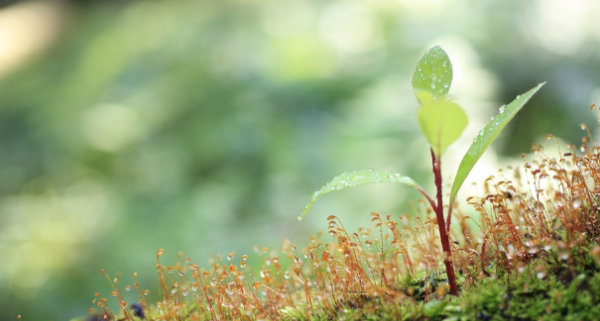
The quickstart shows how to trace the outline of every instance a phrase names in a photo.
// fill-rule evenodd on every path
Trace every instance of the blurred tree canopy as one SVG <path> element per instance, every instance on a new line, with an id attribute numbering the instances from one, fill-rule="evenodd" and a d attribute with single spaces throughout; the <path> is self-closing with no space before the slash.
<path id="1" fill-rule="evenodd" d="M 426 141 L 416 131 L 415 102 L 410 89 L 410 77 L 417 60 L 431 44 L 441 44 L 453 60 L 456 81 L 451 92 L 464 104 L 472 119 L 464 142 L 468 142 L 499 106 L 543 80 L 549 83 L 523 111 L 495 147 L 503 156 L 520 155 L 550 132 L 570 143 L 580 142 L 579 122 L 594 125 L 586 105 L 599 100 L 600 36 L 593 19 L 600 6 L 592 1 L 563 4 L 536 1 L 468 2 L 435 0 L 423 1 L 240 1 L 90 1 L 46 2 L 61 5 L 62 32 L 52 46 L 0 79 L 0 267 L 0 320 L 13 320 L 20 313 L 24 320 L 63 320 L 86 314 L 96 291 L 108 294 L 110 286 L 98 272 L 101 267 L 113 275 L 122 273 L 124 284 L 136 270 L 142 286 L 156 296 L 158 289 L 153 270 L 156 249 L 165 248 L 164 260 L 173 262 L 180 249 L 200 265 L 212 254 L 249 253 L 255 243 L 276 249 L 285 236 L 300 246 L 325 225 L 324 217 L 332 213 L 348 221 L 349 228 L 368 224 L 370 211 L 398 214 L 410 211 L 406 200 L 420 198 L 403 187 L 385 186 L 345 192 L 323 201 L 302 224 L 295 219 L 312 192 L 341 171 L 374 167 L 409 174 L 427 187 L 430 179 Z M 452 149 L 457 158 L 467 149 L 464 144 Z"/>

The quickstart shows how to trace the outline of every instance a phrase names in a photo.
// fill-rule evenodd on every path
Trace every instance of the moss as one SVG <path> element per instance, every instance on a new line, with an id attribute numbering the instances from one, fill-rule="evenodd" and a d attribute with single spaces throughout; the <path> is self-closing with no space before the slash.
<path id="1" fill-rule="evenodd" d="M 417 216 L 384 217 L 372 212 L 373 227 L 352 232 L 346 231 L 341 220 L 333 215 L 327 218 L 329 237 L 325 243 L 320 236 L 313 236 L 306 248 L 298 249 L 286 241 L 278 252 L 256 247 L 257 256 L 228 254 L 225 261 L 219 255 L 204 269 L 187 258 L 168 267 L 161 264 L 162 249 L 156 255 L 161 298 L 156 304 L 145 301 L 147 292 L 134 283 L 147 320 L 472 320 L 599 320 L 600 313 L 600 148 L 592 146 L 585 139 L 582 154 L 577 155 L 575 146 L 569 145 L 571 151 L 555 158 L 547 157 L 542 146 L 533 146 L 538 158 L 524 162 L 523 171 L 512 167 L 484 181 L 484 196 L 467 198 L 472 210 L 468 214 L 455 207 L 451 260 L 457 272 L 460 296 L 451 296 L 442 264 L 444 256 L 437 234 L 435 215 L 426 202 L 421 201 L 414 205 Z M 118 281 L 105 274 L 115 289 L 111 295 L 116 297 L 119 311 L 111 311 L 108 299 L 97 292 L 96 302 L 100 314 L 112 320 L 135 320 L 140 318 L 123 299 Z M 260 260 L 262 264 L 259 270 L 249 268 L 249 260 Z"/>
<path id="2" fill-rule="evenodd" d="M 542 275 L 535 271 L 532 264 L 520 273 L 513 275 L 511 280 L 495 278 L 485 278 L 476 286 L 462 292 L 459 297 L 445 297 L 424 302 L 404 301 L 396 307 L 380 306 L 377 313 L 370 313 L 364 309 L 346 309 L 335 315 L 321 314 L 308 320 L 457 320 L 598 320 L 600 316 L 600 271 L 597 266 L 578 267 L 566 266 L 554 267 L 558 269 L 584 269 L 570 281 L 558 280 L 558 274 Z M 291 309 L 284 320 L 307 320 L 301 311 Z"/>

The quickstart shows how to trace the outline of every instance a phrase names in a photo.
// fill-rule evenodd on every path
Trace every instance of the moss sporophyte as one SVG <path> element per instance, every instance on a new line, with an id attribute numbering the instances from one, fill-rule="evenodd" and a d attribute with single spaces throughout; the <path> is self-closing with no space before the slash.
<path id="1" fill-rule="evenodd" d="M 600 165 L 600 148 L 594 146 L 589 131 L 581 146 L 568 145 L 569 151 L 557 159 L 547 156 L 542 145 L 534 145 L 535 160 L 524 159 L 523 169 L 511 168 L 483 181 L 484 196 L 466 198 L 473 211 L 468 216 L 455 201 L 458 190 L 477 161 L 497 135 L 543 84 L 538 85 L 499 109 L 498 113 L 473 140 L 460 165 L 451 188 L 447 205 L 443 204 L 441 158 L 447 147 L 459 137 L 466 125 L 466 115 L 460 106 L 446 96 L 452 80 L 452 68 L 446 53 L 438 46 L 427 52 L 417 65 L 413 78 L 413 86 L 419 105 L 418 122 L 430 145 L 436 195 L 432 197 L 410 178 L 396 173 L 377 171 L 358 171 L 339 175 L 314 194 L 301 216 L 302 218 L 317 198 L 329 192 L 369 183 L 393 182 L 412 186 L 422 193 L 425 199 L 412 204 L 415 214 L 396 217 L 371 213 L 374 228 L 360 228 L 355 232 L 347 232 L 338 216 L 327 217 L 330 240 L 324 244 L 319 236 L 312 236 L 307 247 L 299 250 L 287 240 L 279 252 L 255 246 L 256 258 L 230 253 L 226 257 L 216 256 L 207 268 L 200 267 L 182 255 L 176 265 L 164 266 L 159 262 L 164 250 L 157 251 L 157 268 L 160 299 L 154 305 L 147 301 L 148 290 L 142 290 L 134 273 L 134 289 L 138 296 L 137 302 L 130 305 L 120 288 L 119 279 L 107 277 L 114 289 L 111 295 L 117 298 L 117 305 L 97 292 L 88 320 L 294 320 L 597 320 L 600 315 Z M 260 260 L 263 264 L 258 271 L 249 267 L 249 260 Z M 439 269 L 444 262 L 445 273 Z"/>

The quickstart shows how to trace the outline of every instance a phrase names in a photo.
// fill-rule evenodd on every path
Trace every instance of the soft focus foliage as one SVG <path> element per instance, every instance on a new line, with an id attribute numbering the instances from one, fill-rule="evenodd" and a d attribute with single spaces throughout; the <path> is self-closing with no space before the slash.
<path id="1" fill-rule="evenodd" d="M 571 129 L 590 117 L 580 107 L 600 98 L 598 83 L 600 63 L 596 58 L 600 35 L 595 22 L 600 8 L 595 2 L 559 3 L 544 1 L 465 2 L 436 0 L 422 1 L 221 1 L 182 0 L 178 1 L 87 1 L 57 2 L 57 10 L 38 11 L 47 16 L 60 13 L 62 33 L 44 50 L 0 78 L 0 320 L 13 320 L 18 312 L 27 320 L 46 319 L 58 320 L 83 315 L 97 290 L 111 291 L 98 269 L 121 275 L 123 283 L 132 283 L 131 272 L 138 271 L 140 284 L 155 296 L 154 252 L 161 247 L 171 254 L 181 250 L 200 263 L 212 253 L 249 252 L 253 244 L 273 245 L 288 237 L 299 246 L 333 213 L 343 218 L 348 229 L 367 224 L 370 212 L 402 214 L 404 201 L 420 197 L 402 186 L 365 187 L 360 192 L 346 191 L 319 204 L 306 222 L 298 225 L 296 216 L 311 191 L 340 171 L 362 168 L 393 169 L 419 180 L 429 174 L 429 163 L 413 163 L 427 155 L 425 140 L 418 133 L 415 115 L 416 105 L 408 83 L 418 56 L 433 44 L 441 44 L 453 59 L 454 81 L 450 95 L 458 95 L 471 120 L 464 136 L 473 137 L 500 104 L 485 105 L 490 101 L 505 102 L 542 79 L 548 80 L 546 93 L 533 99 L 504 136 L 503 154 L 519 154 L 549 132 L 574 143 L 580 136 Z M 11 49 L 47 29 L 48 25 L 12 39 Z M 461 156 L 471 141 L 449 147 Z M 56 19 L 41 20 L 38 16 L 26 26 L 43 21 L 56 24 Z"/>

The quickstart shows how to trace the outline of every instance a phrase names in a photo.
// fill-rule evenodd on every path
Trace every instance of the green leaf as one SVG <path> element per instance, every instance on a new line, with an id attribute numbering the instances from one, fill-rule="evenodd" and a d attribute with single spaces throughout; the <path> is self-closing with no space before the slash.
<path id="1" fill-rule="evenodd" d="M 451 190 L 449 205 L 453 203 L 461 186 L 476 163 L 488 147 L 495 139 L 502 130 L 518 112 L 529 100 L 546 82 L 539 84 L 534 88 L 519 96 L 508 105 L 500 107 L 499 114 L 492 119 L 479 133 L 474 139 L 472 144 L 463 158 L 460 164 L 454 181 Z"/>
<path id="2" fill-rule="evenodd" d="M 412 80 L 413 89 L 420 104 L 426 103 L 418 93 L 422 91 L 430 92 L 434 99 L 440 96 L 444 96 L 448 93 L 452 80 L 453 73 L 451 64 L 447 54 L 441 47 L 435 46 L 425 53 L 417 65 Z"/>
<path id="3" fill-rule="evenodd" d="M 428 91 L 420 90 L 415 90 L 415 94 L 420 104 L 420 105 L 424 105 L 433 101 L 434 99 L 432 93 Z"/>
<path id="4" fill-rule="evenodd" d="M 384 171 L 379 171 L 365 170 L 363 171 L 355 171 L 342 174 L 333 178 L 333 180 L 328 183 L 319 190 L 313 193 L 311 200 L 306 206 L 299 219 L 300 220 L 304 217 L 310 208 L 319 197 L 330 192 L 344 189 L 360 185 L 372 183 L 385 183 L 389 182 L 394 183 L 399 183 L 411 186 L 420 189 L 419 185 L 414 180 L 409 177 L 395 173 Z"/>
<path id="5" fill-rule="evenodd" d="M 426 103 L 419 108 L 418 115 L 419 124 L 423 132 L 437 157 L 441 157 L 448 146 L 458 139 L 467 125 L 467 116 L 461 107 L 457 104 L 451 101 L 444 99 L 438 99 Z"/>

